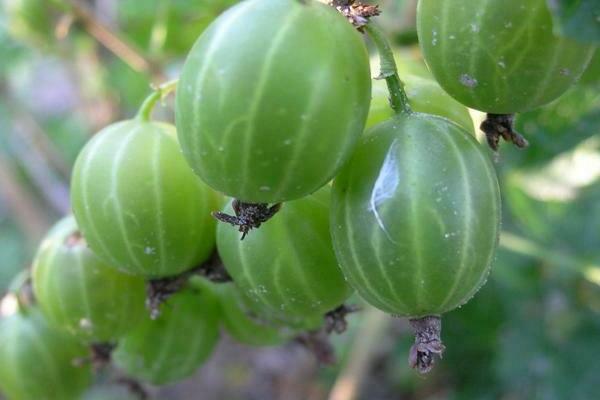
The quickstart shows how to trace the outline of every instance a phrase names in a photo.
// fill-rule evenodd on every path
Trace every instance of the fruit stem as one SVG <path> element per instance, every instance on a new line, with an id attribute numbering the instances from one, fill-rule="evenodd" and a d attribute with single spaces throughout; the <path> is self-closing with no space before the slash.
<path id="1" fill-rule="evenodd" d="M 177 86 L 179 79 L 175 79 L 162 84 L 157 87 L 155 87 L 153 91 L 144 101 L 138 112 L 137 117 L 139 119 L 146 122 L 150 121 L 151 115 L 153 110 L 155 106 L 158 101 L 163 99 L 169 94 L 175 90 Z"/>
<path id="2" fill-rule="evenodd" d="M 406 113 L 411 113 L 412 111 L 408 103 L 408 99 L 404 89 L 404 84 L 399 77 L 392 49 L 389 42 L 381 30 L 369 22 L 364 28 L 376 47 L 380 58 L 380 76 L 376 79 L 385 79 L 387 84 L 388 90 L 390 94 L 390 104 L 392 108 L 397 114 Z"/>

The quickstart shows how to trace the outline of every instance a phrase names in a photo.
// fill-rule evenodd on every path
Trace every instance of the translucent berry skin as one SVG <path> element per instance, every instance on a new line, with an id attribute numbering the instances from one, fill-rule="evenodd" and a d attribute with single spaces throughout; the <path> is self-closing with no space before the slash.
<path id="1" fill-rule="evenodd" d="M 466 106 L 489 113 L 508 114 L 527 111 L 551 102 L 561 95 L 578 80 L 594 53 L 596 47 L 576 42 L 554 34 L 552 19 L 546 0 L 510 0 L 498 1 L 476 0 L 419 0 L 417 20 L 419 40 L 426 61 L 435 78 L 448 93 Z"/>
<path id="2" fill-rule="evenodd" d="M 333 250 L 329 228 L 329 211 L 330 191 L 327 187 L 305 198 L 285 203 L 276 216 L 251 233 L 242 241 L 236 228 L 226 224 L 219 224 L 217 231 L 217 246 L 225 267 L 244 295 L 248 298 L 250 307 L 259 307 L 258 311 L 293 326 L 299 326 L 317 320 L 322 320 L 323 314 L 335 308 L 344 302 L 351 292 L 340 270 Z M 231 203 L 224 210 L 231 213 Z"/>
<path id="3" fill-rule="evenodd" d="M 89 349 L 75 337 L 48 324 L 39 309 L 32 307 L 24 311 L 5 316 L 0 321 L 0 387 L 0 391 L 11 400 L 36 400 L 40 399 L 59 400 L 77 400 L 92 381 L 92 373 L 89 365 L 75 366 L 74 362 L 89 357 Z"/>
<path id="4" fill-rule="evenodd" d="M 366 134 L 354 155 L 334 182 L 331 211 L 331 225 L 334 247 L 341 266 L 349 282 L 365 300 L 379 309 L 397 315 L 416 317 L 442 314 L 467 302 L 484 283 L 489 272 L 498 242 L 500 223 L 500 193 L 494 168 L 478 142 L 459 126 L 445 119 L 429 115 L 415 113 L 399 115 L 374 127 Z"/>
<path id="5" fill-rule="evenodd" d="M 154 384 L 161 385 L 180 380 L 193 374 L 212 353 L 218 341 L 219 335 L 220 308 L 218 298 L 208 283 L 194 284 L 169 298 L 162 306 L 160 316 L 155 320 L 146 317 L 136 328 L 120 340 L 117 348 L 113 353 L 113 359 L 116 365 L 131 376 Z"/>
<path id="6" fill-rule="evenodd" d="M 113 124 L 96 134 L 84 148 L 76 160 L 71 183 L 71 196 L 73 211 L 79 226 L 91 249 L 108 264 L 125 272 L 151 278 L 175 275 L 194 266 L 208 258 L 213 251 L 215 240 L 215 222 L 209 213 L 220 208 L 220 197 L 201 181 L 186 164 L 177 142 L 174 127 L 170 125 L 133 119 Z"/>
<path id="7" fill-rule="evenodd" d="M 50 231 L 42 242 L 33 263 L 33 286 L 36 299 L 40 307 L 50 322 L 60 329 L 64 329 L 86 341 L 107 342 L 115 340 L 132 328 L 144 316 L 145 288 L 145 281 L 141 278 L 121 272 L 106 264 L 90 250 L 80 234 L 74 218 L 70 216 L 58 222 Z"/>
<path id="8" fill-rule="evenodd" d="M 349 156 L 364 128 L 370 102 L 371 80 L 368 55 L 361 35 L 333 8 L 313 0 L 249 0 L 240 3 L 222 14 L 200 37 L 190 52 L 183 68 L 177 93 L 176 116 L 179 138 L 185 157 L 198 175 L 214 189 L 245 202 L 262 203 L 275 203 L 299 198 L 312 193 L 330 181 Z"/>

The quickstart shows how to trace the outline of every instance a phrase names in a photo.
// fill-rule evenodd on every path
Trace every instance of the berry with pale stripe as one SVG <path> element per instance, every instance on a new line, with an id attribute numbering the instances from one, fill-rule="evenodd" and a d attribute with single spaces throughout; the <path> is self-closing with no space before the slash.
<path id="1" fill-rule="evenodd" d="M 218 299 L 210 284 L 195 276 L 190 281 L 188 287 L 169 298 L 162 306 L 160 316 L 153 320 L 148 316 L 129 333 L 121 339 L 113 355 L 114 364 L 133 377 L 159 385 L 177 381 L 190 375 L 211 355 L 219 337 L 220 308 Z"/>
<path id="2" fill-rule="evenodd" d="M 334 247 L 343 271 L 351 284 L 369 303 L 389 313 L 413 318 L 445 313 L 467 302 L 483 284 L 489 272 L 498 240 L 500 219 L 500 197 L 497 179 L 491 162 L 473 137 L 456 125 L 444 119 L 424 114 L 399 114 L 370 130 L 349 162 L 334 182 L 331 224 Z"/>
<path id="3" fill-rule="evenodd" d="M 24 310 L 20 310 L 9 316 L 4 315 L 0 322 L 0 391 L 10 399 L 28 400 L 47 399 L 76 400 L 86 390 L 92 379 L 91 369 L 89 365 L 76 366 L 77 360 L 82 360 L 89 356 L 89 349 L 76 338 L 48 324 L 39 309 L 34 306 Z"/>
<path id="4" fill-rule="evenodd" d="M 417 18 L 419 39 L 427 64 L 440 84 L 450 95 L 469 107 L 495 114 L 510 114 L 530 110 L 548 103 L 557 98 L 576 82 L 584 71 L 595 50 L 595 46 L 578 43 L 570 39 L 558 36 L 554 33 L 551 15 L 546 0 L 470 0 L 419 0 Z"/>
<path id="5" fill-rule="evenodd" d="M 177 142 L 174 127 L 163 123 L 149 122 L 138 118 L 113 124 L 100 131 L 84 148 L 78 157 L 73 171 L 71 196 L 74 214 L 85 238 L 92 250 L 106 263 L 128 273 L 155 278 L 175 275 L 195 266 L 209 257 L 213 251 L 215 240 L 215 222 L 209 213 L 220 207 L 220 197 L 201 181 L 186 164 Z"/>
<path id="6" fill-rule="evenodd" d="M 226 224 L 219 224 L 217 231 L 217 246 L 225 267 L 244 295 L 248 298 L 250 307 L 259 307 L 259 311 L 268 318 L 298 327 L 308 324 L 314 329 L 314 320 L 321 324 L 323 315 L 342 304 L 350 294 L 350 290 L 338 266 L 333 249 L 329 229 L 329 212 L 330 190 L 326 187 L 312 195 L 284 204 L 275 218 L 264 223 L 261 228 L 241 241 L 240 234 L 236 228 Z M 231 203 L 224 211 L 231 212 Z"/>
<path id="7" fill-rule="evenodd" d="M 247 0 L 226 11 L 200 37 L 189 54 L 183 69 L 177 92 L 176 115 L 179 138 L 184 155 L 197 174 L 213 188 L 246 203 L 277 203 L 302 197 L 315 191 L 330 181 L 349 156 L 363 130 L 369 109 L 371 84 L 368 54 L 360 34 L 333 8 L 312 0 Z"/>
<path id="8" fill-rule="evenodd" d="M 106 342 L 115 340 L 134 327 L 144 314 L 145 284 L 142 278 L 123 273 L 107 265 L 90 250 L 80 233 L 73 217 L 69 216 L 58 222 L 51 230 L 41 244 L 33 263 L 33 287 L 37 302 L 50 322 L 87 341 Z"/>

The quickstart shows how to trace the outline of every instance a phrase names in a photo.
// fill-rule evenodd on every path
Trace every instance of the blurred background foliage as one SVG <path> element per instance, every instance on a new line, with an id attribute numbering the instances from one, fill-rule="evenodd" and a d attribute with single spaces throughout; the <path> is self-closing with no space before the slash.
<path id="1" fill-rule="evenodd" d="M 333 339 L 340 360 L 335 366 L 319 368 L 310 354 L 295 345 L 265 349 L 250 349 L 225 339 L 210 362 L 190 380 L 151 392 L 158 398 L 183 399 L 225 399 L 551 399 L 598 399 L 597 380 L 600 360 L 600 53 L 580 83 L 559 100 L 541 109 L 518 116 L 517 127 L 532 143 L 526 151 L 504 146 L 495 158 L 504 198 L 503 232 L 500 250 L 488 283 L 471 302 L 446 316 L 443 335 L 448 350 L 433 374 L 424 378 L 409 370 L 406 359 L 412 339 L 407 322 L 390 318 L 369 309 L 352 317 L 349 331 Z M 51 223 L 69 211 L 68 185 L 71 166 L 80 148 L 95 132 L 110 122 L 132 116 L 152 84 L 177 76 L 187 51 L 210 21 L 236 0 L 1 0 L 0 31 L 0 290 L 5 291 L 11 278 L 29 264 L 39 240 Z M 383 15 L 377 20 L 409 59 L 419 58 L 414 22 L 416 0 L 381 0 Z M 102 384 L 107 378 L 101 377 L 85 399 L 129 399 L 137 396 L 120 386 Z M 172 119 L 172 106 L 157 109 L 156 118 Z"/>

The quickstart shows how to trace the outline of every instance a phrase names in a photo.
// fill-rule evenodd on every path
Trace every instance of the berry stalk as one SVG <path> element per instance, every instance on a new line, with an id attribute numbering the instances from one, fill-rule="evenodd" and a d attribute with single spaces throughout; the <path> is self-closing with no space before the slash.
<path id="1" fill-rule="evenodd" d="M 151 117 L 152 112 L 155 106 L 158 101 L 163 99 L 170 93 L 175 91 L 179 80 L 178 79 L 174 79 L 156 87 L 152 93 L 145 99 L 137 114 L 137 118 L 143 121 L 149 121 Z"/>
<path id="2" fill-rule="evenodd" d="M 399 77 L 392 49 L 387 39 L 381 30 L 369 22 L 364 28 L 376 47 L 378 51 L 380 59 L 380 74 L 378 79 L 385 79 L 390 95 L 390 104 L 392 108 L 397 114 L 405 113 L 410 114 L 412 111 L 408 103 L 408 99 L 404 89 L 404 84 Z"/>

